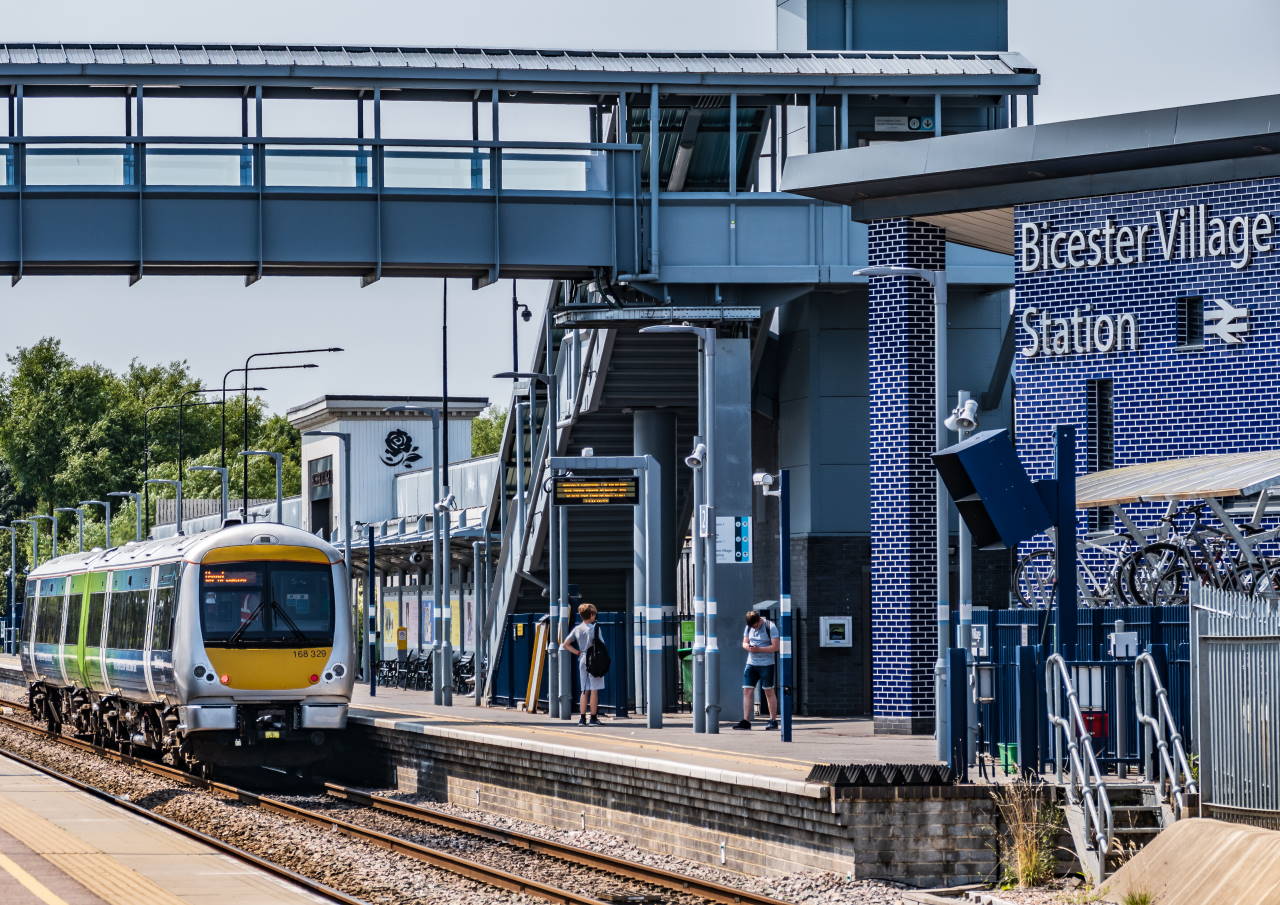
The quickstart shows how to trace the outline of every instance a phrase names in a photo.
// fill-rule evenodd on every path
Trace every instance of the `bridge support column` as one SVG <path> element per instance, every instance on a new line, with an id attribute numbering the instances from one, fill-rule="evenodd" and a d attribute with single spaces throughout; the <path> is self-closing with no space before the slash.
<path id="1" fill-rule="evenodd" d="M 663 641 L 663 689 L 664 703 L 669 706 L 676 701 L 676 680 L 678 665 L 676 650 L 676 567 L 678 552 L 676 537 L 676 488 L 677 468 L 684 468 L 676 453 L 676 413 L 670 409 L 638 410 L 633 413 L 633 446 L 635 456 L 651 455 L 657 462 L 661 472 L 659 535 L 660 560 L 657 564 L 664 622 Z M 636 518 L 643 519 L 640 507 L 636 507 Z"/>
<path id="2" fill-rule="evenodd" d="M 923 733 L 934 730 L 934 668 L 936 656 L 936 475 L 928 455 L 934 451 L 937 416 L 934 387 L 934 299 L 930 284 L 913 277 L 876 277 L 869 281 L 869 330 L 873 708 L 876 732 Z M 868 238 L 869 263 L 934 270 L 945 266 L 945 232 L 940 228 L 905 219 L 872 222 Z"/>

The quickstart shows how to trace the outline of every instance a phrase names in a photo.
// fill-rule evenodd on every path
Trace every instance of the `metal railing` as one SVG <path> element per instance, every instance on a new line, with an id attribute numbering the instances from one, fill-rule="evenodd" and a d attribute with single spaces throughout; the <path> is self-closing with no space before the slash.
<path id="1" fill-rule="evenodd" d="M 1136 680 L 1135 693 L 1137 718 L 1144 728 L 1144 773 L 1147 781 L 1156 783 L 1162 797 L 1171 796 L 1174 804 L 1174 820 L 1183 818 L 1188 795 L 1198 795 L 1197 784 L 1193 776 L 1181 734 L 1177 729 L 1168 700 L 1168 694 L 1161 679 L 1155 659 L 1150 653 L 1143 653 L 1135 659 Z"/>
<path id="2" fill-rule="evenodd" d="M 1056 780 L 1063 785 L 1064 776 L 1062 746 L 1066 747 L 1069 776 L 1065 786 L 1068 803 L 1079 806 L 1083 815 L 1085 843 L 1096 850 L 1098 861 L 1097 881 L 1105 876 L 1106 859 L 1112 843 L 1114 823 L 1111 804 L 1093 748 L 1091 737 L 1085 724 L 1067 664 L 1060 654 L 1052 654 L 1046 661 L 1046 698 L 1050 732 L 1050 744 Z"/>

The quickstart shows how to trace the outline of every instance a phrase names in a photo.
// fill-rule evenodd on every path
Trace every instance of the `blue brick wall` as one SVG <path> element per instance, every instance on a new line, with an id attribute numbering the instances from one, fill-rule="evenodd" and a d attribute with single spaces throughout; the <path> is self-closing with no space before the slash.
<path id="1" fill-rule="evenodd" d="M 868 301 L 870 479 L 871 484 L 873 709 L 877 731 L 924 731 L 933 720 L 933 668 L 936 654 L 935 525 L 935 473 L 929 456 L 935 445 L 934 376 L 934 313 L 932 288 L 924 281 L 906 276 L 869 279 Z M 868 232 L 869 262 L 940 270 L 945 264 L 945 233 L 938 228 L 905 219 L 873 222 Z"/>
<path id="2" fill-rule="evenodd" d="M 1250 267 L 1233 270 L 1230 257 L 1165 261 L 1154 226 L 1158 212 L 1185 205 L 1208 204 L 1210 217 L 1280 212 L 1280 179 L 1261 179 L 1200 186 L 1023 205 L 1015 211 L 1017 237 L 1024 222 L 1048 222 L 1052 231 L 1095 228 L 1109 217 L 1119 226 L 1152 225 L 1144 263 L 1016 273 L 1015 325 L 1029 306 L 1048 311 L 1051 317 L 1070 316 L 1073 308 L 1091 305 L 1093 314 L 1133 313 L 1138 317 L 1140 346 L 1137 351 L 1015 358 L 1015 423 L 1019 454 L 1034 477 L 1048 477 L 1052 465 L 1051 428 L 1056 423 L 1072 423 L 1078 427 L 1078 472 L 1085 472 L 1094 443 L 1086 406 L 1086 381 L 1109 377 L 1114 385 L 1115 466 L 1196 455 L 1280 448 L 1280 272 L 1280 248 L 1254 254 Z M 1179 349 L 1178 298 L 1192 296 L 1218 298 L 1251 311 L 1244 343 L 1232 345 L 1207 334 L 1201 349 Z M 1029 344 L 1019 325 L 1018 349 Z"/>

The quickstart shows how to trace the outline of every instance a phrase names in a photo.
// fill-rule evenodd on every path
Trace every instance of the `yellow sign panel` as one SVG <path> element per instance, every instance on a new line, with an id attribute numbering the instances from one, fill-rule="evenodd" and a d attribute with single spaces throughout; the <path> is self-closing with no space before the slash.
<path id="1" fill-rule="evenodd" d="M 555 480 L 555 497 L 554 502 L 558 505 L 636 505 L 639 501 L 639 479 L 634 476 L 618 476 L 614 477 L 560 477 Z"/>

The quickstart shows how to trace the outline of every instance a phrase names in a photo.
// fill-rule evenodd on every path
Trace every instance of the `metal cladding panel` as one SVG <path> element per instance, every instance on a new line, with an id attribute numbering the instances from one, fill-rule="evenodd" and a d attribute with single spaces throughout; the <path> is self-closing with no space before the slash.
<path id="1" fill-rule="evenodd" d="M 972 532 L 975 544 L 984 549 L 1012 548 L 1051 525 L 1052 517 L 1015 452 L 1007 429 L 983 431 L 964 441 L 933 454 L 932 458 L 961 515 Z"/>
<path id="2" fill-rule="evenodd" d="M 341 419 L 325 429 L 349 432 L 351 436 L 352 462 L 352 512 L 354 520 L 363 522 L 383 520 L 391 516 L 395 509 L 394 480 L 396 473 L 432 465 L 430 420 L 422 418 L 395 418 L 384 419 Z M 387 437 L 397 429 L 409 434 L 416 454 L 423 457 L 405 468 L 402 460 L 396 465 L 397 456 L 387 454 Z"/>
<path id="3" fill-rule="evenodd" d="M 575 266 L 610 266 L 613 260 L 614 241 L 609 218 L 616 217 L 620 227 L 625 220 L 630 233 L 631 210 L 620 205 L 616 211 L 612 210 L 608 199 L 588 204 L 562 201 L 530 199 L 516 205 L 504 204 L 502 220 L 502 255 L 504 263 L 538 266 L 565 259 L 566 239 L 571 238 Z M 618 236 L 618 254 L 629 253 Z"/>
<path id="4" fill-rule="evenodd" d="M 277 261 L 325 263 L 348 261 L 372 261 L 377 255 L 375 240 L 377 208 L 373 199 L 303 199 L 276 196 L 266 200 L 263 214 L 264 254 L 267 259 Z"/>
<path id="5" fill-rule="evenodd" d="M 94 199 L 90 204 L 76 198 L 43 197 L 28 195 L 24 203 L 23 218 L 23 246 L 27 261 L 58 262 L 70 258 L 74 259 L 117 263 L 137 260 L 137 197 L 113 196 Z M 9 237 L 17 224 L 7 220 L 0 228 L 0 236 Z M 5 246 L 9 241 L 0 240 Z"/>
<path id="6" fill-rule="evenodd" d="M 255 200 L 231 198 L 223 199 L 149 198 L 145 201 L 143 219 L 146 231 L 145 248 L 147 260 L 161 262 L 242 262 L 254 260 L 258 255 L 257 233 L 257 208 Z"/>
<path id="7" fill-rule="evenodd" d="M 384 200 L 383 205 L 383 258 L 385 263 L 415 264 L 425 262 L 450 263 L 476 263 L 490 261 L 493 250 L 493 203 L 491 197 L 424 197 L 412 200 Z"/>

